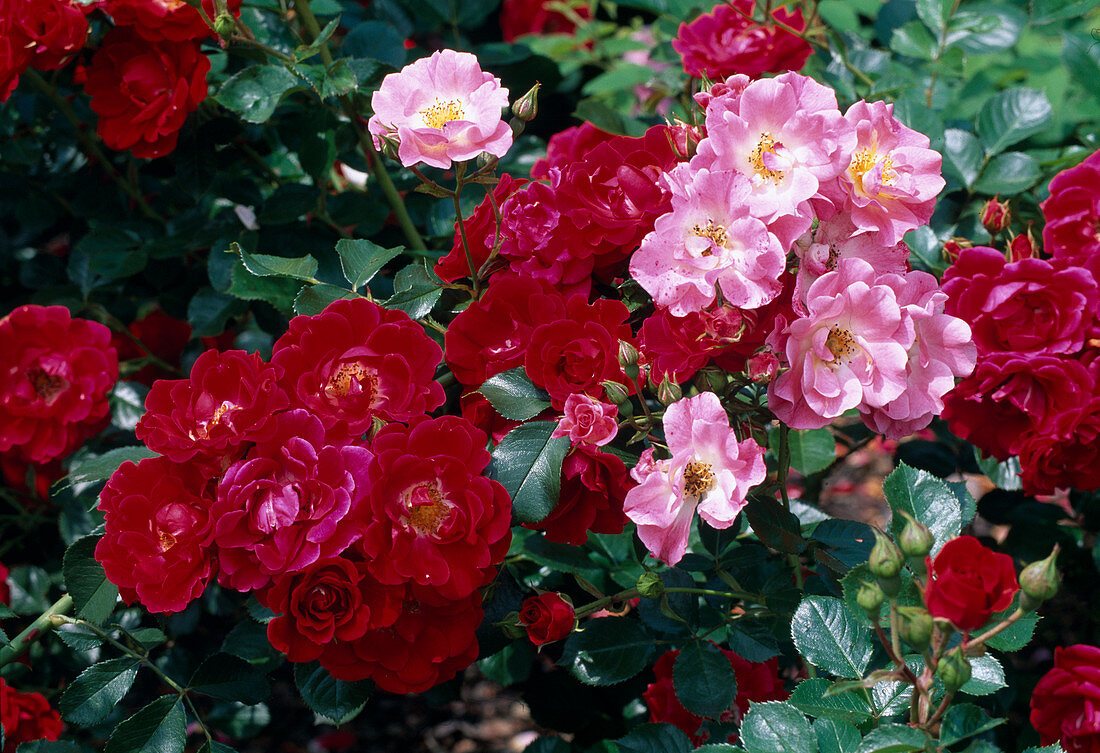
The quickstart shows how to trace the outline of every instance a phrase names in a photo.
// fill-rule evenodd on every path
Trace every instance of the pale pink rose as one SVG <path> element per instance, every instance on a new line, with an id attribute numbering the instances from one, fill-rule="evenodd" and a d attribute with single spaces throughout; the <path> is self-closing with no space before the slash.
<path id="1" fill-rule="evenodd" d="M 739 441 L 717 396 L 709 391 L 671 404 L 664 415 L 664 428 L 671 459 L 655 460 L 650 449 L 631 473 L 639 485 L 628 491 L 624 503 L 624 513 L 637 524 L 639 537 L 653 555 L 669 564 L 676 564 L 685 554 L 695 510 L 712 527 L 723 529 L 731 526 L 745 504 L 749 489 L 765 480 L 764 450 L 751 439 Z"/>
<path id="2" fill-rule="evenodd" d="M 481 70 L 477 58 L 469 53 L 442 50 L 412 63 L 397 73 L 387 75 L 372 97 L 373 114 L 367 126 L 380 149 L 383 136 L 398 140 L 398 155 L 403 166 L 411 166 L 422 163 L 439 168 L 447 168 L 455 161 L 470 160 L 484 151 L 501 158 L 512 145 L 513 135 L 509 125 L 501 119 L 502 109 L 508 105 L 508 90 L 502 87 L 499 79 Z"/>
<path id="3" fill-rule="evenodd" d="M 679 318 L 715 303 L 717 290 L 728 305 L 746 309 L 759 308 L 777 297 L 782 288 L 779 281 L 786 264 L 784 249 L 762 221 L 749 215 L 747 202 L 752 187 L 746 177 L 733 171 L 711 171 L 680 164 L 661 178 L 672 194 L 672 211 L 658 218 L 653 232 L 646 235 L 630 262 L 630 274 L 658 302 Z"/>
<path id="4" fill-rule="evenodd" d="M 857 141 L 850 163 L 837 179 L 822 186 L 821 192 L 838 207 L 850 212 L 854 224 L 861 232 L 872 232 L 883 245 L 889 246 L 898 242 L 906 232 L 927 223 L 933 213 L 936 197 L 946 184 L 941 174 L 942 156 L 931 148 L 929 137 L 905 126 L 892 115 L 893 105 L 880 101 L 868 103 L 862 100 L 853 104 L 845 114 L 846 121 L 855 129 Z"/>
<path id="5" fill-rule="evenodd" d="M 706 112 L 707 138 L 701 142 L 691 164 L 694 169 L 734 170 L 747 176 L 752 187 L 747 200 L 751 214 L 762 219 L 779 239 L 785 250 L 809 228 L 813 215 L 808 200 L 817 195 L 820 184 L 834 179 L 849 166 L 856 141 L 855 131 L 838 110 L 834 91 L 796 72 L 746 83 L 741 75 L 731 77 L 723 86 L 721 95 L 715 97 L 713 88 Z"/>
<path id="6" fill-rule="evenodd" d="M 933 418 L 944 410 L 943 397 L 954 388 L 956 378 L 969 376 L 976 366 L 976 348 L 969 325 L 963 320 L 944 313 L 947 295 L 941 291 L 936 278 L 926 272 L 914 271 L 903 275 L 890 274 L 880 276 L 876 282 L 893 288 L 904 315 L 912 320 L 916 340 L 909 349 L 906 371 L 907 389 L 896 398 L 880 407 L 861 408 L 861 417 L 867 426 L 891 439 L 899 439 L 928 426 Z"/>
<path id="7" fill-rule="evenodd" d="M 615 438 L 618 430 L 617 421 L 618 408 L 613 404 L 604 403 L 585 394 L 575 393 L 567 397 L 564 406 L 564 415 L 553 432 L 551 437 L 561 437 L 568 436 L 572 444 L 577 445 L 585 444 L 598 447 L 607 444 Z"/>
<path id="8" fill-rule="evenodd" d="M 767 341 L 774 350 L 785 355 L 790 368 L 768 386 L 769 407 L 780 420 L 795 429 L 821 428 L 849 409 L 862 406 L 881 407 L 898 398 L 906 389 L 908 353 L 915 340 L 912 319 L 903 313 L 893 288 L 877 282 L 875 270 L 861 258 L 840 259 L 836 270 L 825 273 L 811 285 L 807 294 L 807 315 L 796 319 L 788 325 L 781 319 Z"/>

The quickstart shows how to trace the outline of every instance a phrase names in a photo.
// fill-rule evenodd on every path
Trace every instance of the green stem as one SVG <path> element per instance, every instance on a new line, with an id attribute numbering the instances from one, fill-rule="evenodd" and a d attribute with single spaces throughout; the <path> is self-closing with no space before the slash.
<path id="1" fill-rule="evenodd" d="M 1013 624 L 1022 617 L 1028 613 L 1020 607 L 1015 612 L 999 624 L 975 638 L 970 639 L 964 642 L 963 646 L 963 650 L 982 643 L 995 636 Z"/>
<path id="2" fill-rule="evenodd" d="M 69 594 L 65 594 L 21 632 L 7 645 L 0 648 L 0 666 L 3 666 L 15 660 L 28 650 L 32 644 L 55 627 L 54 616 L 62 616 L 73 608 L 73 599 Z"/>
<path id="3" fill-rule="evenodd" d="M 597 611 L 611 604 L 640 596 L 637 588 L 630 588 L 615 594 L 608 596 L 585 605 L 579 608 L 575 612 L 575 616 L 579 619 Z"/>
<path id="4" fill-rule="evenodd" d="M 470 273 L 473 287 L 473 296 L 475 300 L 480 299 L 480 284 L 479 271 L 475 264 L 468 240 L 460 199 L 464 184 L 465 163 L 459 162 L 456 166 L 456 187 L 452 197 L 457 226 Z"/>
<path id="5" fill-rule="evenodd" d="M 778 464 L 777 475 L 780 493 L 785 510 L 790 513 L 790 501 L 787 486 L 790 465 L 789 426 L 779 423 L 779 445 L 777 454 Z M 804 581 L 801 562 L 797 553 L 788 554 L 788 561 L 793 571 L 796 585 L 799 591 L 804 590 Z"/>
<path id="6" fill-rule="evenodd" d="M 125 654 L 137 660 L 146 666 L 152 671 L 167 685 L 182 696 L 186 693 L 186 689 L 165 673 L 150 660 L 147 653 L 135 650 L 118 641 L 106 631 L 95 625 L 84 620 L 61 616 L 60 621 L 70 624 L 77 625 L 96 634 L 100 638 Z"/>

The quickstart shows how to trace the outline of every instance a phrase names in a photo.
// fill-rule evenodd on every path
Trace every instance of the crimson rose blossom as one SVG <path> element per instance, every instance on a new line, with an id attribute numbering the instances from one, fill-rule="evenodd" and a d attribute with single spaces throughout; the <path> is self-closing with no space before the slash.
<path id="1" fill-rule="evenodd" d="M 287 332 L 275 342 L 271 362 L 283 369 L 282 383 L 294 407 L 306 408 L 323 423 L 330 443 L 353 439 L 371 429 L 375 417 L 388 421 L 407 421 L 434 409 L 444 402 L 443 388 L 432 379 L 443 355 L 442 349 L 405 312 L 386 309 L 362 297 L 351 300 L 336 300 L 316 316 L 294 316 Z"/>
<path id="2" fill-rule="evenodd" d="M 109 419 L 108 393 L 118 378 L 117 352 L 110 346 L 110 331 L 102 324 L 72 317 L 65 307 L 25 305 L 0 320 L 0 350 L 6 365 L 0 373 L 0 453 L 12 452 L 33 463 L 45 463 L 65 456 L 104 427 Z"/>
<path id="3" fill-rule="evenodd" d="M 41 739 L 56 741 L 63 729 L 59 713 L 51 708 L 46 698 L 38 693 L 25 693 L 15 690 L 0 677 L 0 718 L 5 734 L 5 743 L 1 753 L 14 753 L 22 743 Z"/>
<path id="4" fill-rule="evenodd" d="M 1100 647 L 1081 644 L 1057 648 L 1054 653 L 1054 667 L 1040 679 L 1032 694 L 1030 722 L 1040 734 L 1043 747 L 1059 742 L 1066 753 L 1100 753 Z"/>
<path id="5" fill-rule="evenodd" d="M 0 604 L 9 605 L 11 600 L 10 588 L 7 582 L 9 572 L 7 567 L 0 563 Z"/>
<path id="6" fill-rule="evenodd" d="M 194 111 L 207 95 L 206 77 L 211 64 L 194 41 L 150 41 L 137 34 L 132 27 L 117 27 L 107 34 L 88 68 L 85 90 L 91 97 L 90 107 L 99 115 L 97 132 L 110 148 L 120 151 L 130 149 L 136 157 L 150 159 L 166 155 L 175 149 L 180 130 L 189 114 Z"/>
<path id="7" fill-rule="evenodd" d="M 123 464 L 111 477 L 100 497 L 99 508 L 104 512 L 106 533 L 96 546 L 96 558 L 102 563 L 108 578 L 118 586 L 122 598 L 129 603 L 139 601 L 151 612 L 179 612 L 202 593 L 215 567 L 210 545 L 213 532 L 207 478 L 192 465 L 179 465 L 161 457 Z"/>
<path id="8" fill-rule="evenodd" d="M 204 20 L 197 10 L 182 0 L 101 0 L 100 5 L 112 18 L 116 26 L 125 26 L 133 28 L 135 32 L 152 42 L 171 41 L 176 42 L 196 40 L 200 41 L 214 35 L 214 31 Z M 217 16 L 214 0 L 202 0 L 202 6 L 208 18 L 212 20 Z M 235 16 L 239 16 L 241 0 L 227 0 L 228 10 Z"/>
<path id="9" fill-rule="evenodd" d="M 82 47 L 88 34 L 88 23 L 84 15 L 92 6 L 81 6 L 65 0 L 0 0 L 0 102 L 6 101 L 18 83 L 19 76 L 30 66 L 40 70 L 54 70 L 67 64 Z"/>
<path id="10" fill-rule="evenodd" d="M 576 619 L 572 605 L 558 594 L 548 592 L 524 599 L 519 614 L 520 624 L 524 626 L 532 643 L 537 646 L 564 639 L 571 634 L 576 624 Z"/>
<path id="11" fill-rule="evenodd" d="M 700 16 L 690 24 L 682 23 L 672 44 L 675 50 L 682 55 L 684 71 L 691 77 L 721 80 L 738 73 L 757 77 L 766 72 L 796 71 L 801 69 L 812 52 L 810 45 L 796 35 L 775 24 L 761 25 L 752 19 L 755 3 L 751 0 L 733 0 L 733 3 L 719 3 L 711 12 Z M 799 8 L 791 12 L 779 7 L 772 14 L 775 20 L 799 32 L 804 31 L 807 26 Z"/>
<path id="12" fill-rule="evenodd" d="M 492 202 L 488 193 L 470 217 L 464 219 L 464 227 L 475 270 L 479 270 L 487 260 L 497 240 L 497 230 L 493 206 L 493 201 L 498 209 L 504 204 L 505 200 L 526 183 L 523 179 L 513 179 L 509 174 L 502 174 L 492 193 Z M 452 282 L 457 279 L 470 277 L 470 270 L 462 241 L 462 237 L 456 221 L 454 238 L 450 252 L 435 263 L 434 271 L 444 282 Z"/>
<path id="13" fill-rule="evenodd" d="M 627 518 L 622 508 L 627 491 L 633 484 L 622 461 L 614 455 L 578 445 L 563 460 L 560 492 L 557 505 L 547 517 L 536 523 L 524 523 L 524 527 L 543 531 L 548 541 L 579 546 L 587 541 L 589 532 L 615 535 L 623 531 Z"/>
<path id="14" fill-rule="evenodd" d="M 520 36 L 527 34 L 572 34 L 576 28 L 574 21 L 568 16 L 556 10 L 552 10 L 547 7 L 552 4 L 551 0 L 505 0 L 502 4 L 500 24 L 504 41 L 510 43 Z M 587 20 L 591 18 L 591 11 L 587 2 L 574 2 L 567 3 L 578 17 Z"/>
<path id="15" fill-rule="evenodd" d="M 1080 164 L 1059 173 L 1049 184 L 1050 196 L 1041 206 L 1046 222 L 1043 232 L 1043 248 L 1057 260 L 1088 267 L 1100 283 L 1100 149 Z"/>
<path id="16" fill-rule="evenodd" d="M 1100 489 L 1100 395 L 1081 406 L 1073 406 L 1056 419 L 1054 433 L 1031 432 L 1023 438 L 1018 451 L 1021 468 L 1020 478 L 1024 489 L 1029 494 L 1052 494 L 1059 488 L 1071 487 L 1081 491 Z"/>
<path id="17" fill-rule="evenodd" d="M 968 632 L 981 628 L 990 618 L 992 614 L 1008 607 L 1019 587 L 1011 556 L 989 550 L 972 536 L 961 536 L 947 542 L 934 559 L 926 557 L 929 579 L 924 601 L 933 617 L 950 620 L 958 629 Z"/>

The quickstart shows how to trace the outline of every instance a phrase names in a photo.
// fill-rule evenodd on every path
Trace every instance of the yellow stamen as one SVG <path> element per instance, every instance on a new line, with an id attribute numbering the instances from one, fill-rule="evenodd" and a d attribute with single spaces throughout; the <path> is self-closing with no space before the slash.
<path id="1" fill-rule="evenodd" d="M 330 377 L 324 389 L 325 393 L 330 396 L 339 398 L 348 397 L 357 383 L 364 393 L 372 394 L 377 384 L 377 376 L 360 362 L 346 362 L 341 364 Z"/>
<path id="2" fill-rule="evenodd" d="M 851 331 L 834 326 L 830 328 L 826 342 L 826 346 L 834 357 L 833 363 L 847 363 L 860 347 Z"/>
<path id="3" fill-rule="evenodd" d="M 716 225 L 709 217 L 705 226 L 696 223 L 691 229 L 691 233 L 696 236 L 710 239 L 716 246 L 725 248 L 728 240 L 727 230 L 721 225 Z M 708 249 L 702 252 L 702 256 L 712 256 L 712 251 Z"/>
<path id="4" fill-rule="evenodd" d="M 418 112 L 423 118 L 425 125 L 432 128 L 440 129 L 448 122 L 464 119 L 464 112 L 461 101 L 457 99 L 442 101 L 436 99 L 432 105 Z"/>
<path id="5" fill-rule="evenodd" d="M 687 463 L 684 472 L 684 492 L 686 496 L 700 498 L 715 486 L 715 480 L 711 464 L 696 460 Z"/>
<path id="6" fill-rule="evenodd" d="M 419 535 L 436 535 L 441 527 L 449 518 L 451 514 L 451 508 L 443 499 L 441 492 L 437 489 L 426 486 L 422 486 L 413 491 L 411 498 L 417 498 L 418 504 L 410 500 L 408 523 Z M 421 501 L 425 496 L 429 501 L 425 502 Z"/>
<path id="7" fill-rule="evenodd" d="M 756 174 L 765 180 L 772 180 L 778 185 L 784 176 L 782 171 L 768 169 L 764 163 L 764 153 L 776 154 L 775 147 L 777 143 L 772 137 L 769 131 L 761 134 L 759 142 L 750 155 L 749 160 L 751 167 Z"/>

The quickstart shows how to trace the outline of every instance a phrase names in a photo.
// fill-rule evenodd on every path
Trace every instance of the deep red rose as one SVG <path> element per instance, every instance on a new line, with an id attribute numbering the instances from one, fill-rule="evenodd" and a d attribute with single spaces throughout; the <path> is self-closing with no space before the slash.
<path id="1" fill-rule="evenodd" d="M 169 154 L 176 146 L 179 131 L 190 113 L 194 111 L 207 95 L 206 77 L 211 64 L 194 41 L 150 41 L 140 36 L 130 27 L 119 27 L 109 31 L 87 70 L 85 90 L 91 97 L 90 107 L 99 115 L 97 130 L 106 145 L 118 151 L 130 149 L 135 157 L 151 159 Z"/>
<path id="2" fill-rule="evenodd" d="M 175 464 L 166 458 L 156 457 L 138 463 L 126 462 L 112 475 L 100 496 L 99 507 L 105 514 L 105 534 L 96 547 L 96 558 L 103 564 L 107 577 L 118 586 L 122 598 L 129 603 L 140 601 L 150 612 L 179 612 L 202 593 L 215 568 L 213 553 L 210 546 L 213 531 L 211 505 L 207 479 L 192 466 Z"/>
<path id="3" fill-rule="evenodd" d="M 1100 648 L 1082 644 L 1055 648 L 1053 668 L 1040 679 L 1032 694 L 1030 722 L 1039 733 L 1044 747 L 1058 742 L 1067 753 L 1100 753 Z"/>
<path id="4" fill-rule="evenodd" d="M 1021 468 L 1020 475 L 1024 490 L 1031 494 L 1052 494 L 1059 488 L 1073 488 L 1084 492 L 1100 488 L 1100 397 L 1094 397 L 1091 401 L 1068 411 L 1057 419 L 1054 433 L 1031 433 L 1025 437 L 1018 451 Z"/>
<path id="5" fill-rule="evenodd" d="M 484 396 L 479 392 L 469 390 L 460 397 L 460 410 L 463 417 L 489 436 L 493 444 L 499 443 L 504 436 L 522 422 L 505 418 L 498 413 Z"/>
<path id="6" fill-rule="evenodd" d="M 504 284 L 491 284 L 483 297 L 458 314 L 449 327 L 445 338 L 447 365 L 461 384 L 478 389 L 488 377 L 521 365 L 533 331 L 540 325 L 565 317 L 565 301 L 546 281 L 516 279 Z"/>
<path id="7" fill-rule="evenodd" d="M 520 624 L 524 626 L 531 642 L 537 646 L 564 639 L 571 634 L 576 624 L 573 606 L 557 593 L 548 592 L 524 599 L 519 612 Z"/>
<path id="8" fill-rule="evenodd" d="M 368 630 L 389 627 L 397 620 L 403 605 L 404 587 L 382 586 L 368 574 L 366 563 L 341 557 L 318 560 L 300 572 L 276 577 L 272 586 L 257 593 L 260 603 L 280 615 L 267 624 L 267 633 L 272 646 L 281 651 L 293 662 L 306 662 L 319 659 L 327 645 L 336 641 L 349 642 L 362 637 Z"/>
<path id="9" fill-rule="evenodd" d="M 367 631 L 361 638 L 347 643 L 337 642 L 329 645 L 320 660 L 336 679 L 352 681 L 370 678 L 383 690 L 394 693 L 419 693 L 452 678 L 477 658 L 478 645 L 475 633 L 483 618 L 480 595 L 476 591 L 459 600 L 449 600 L 440 596 L 435 588 L 406 584 L 402 611 L 394 623 L 387 628 Z"/>
<path id="10" fill-rule="evenodd" d="M 481 267 L 487 260 L 497 239 L 496 217 L 488 193 L 471 216 L 464 221 L 467 240 L 476 269 L 480 271 Z M 445 282 L 452 282 L 457 279 L 470 277 L 469 267 L 458 226 L 456 221 L 454 238 L 451 250 L 448 254 L 437 261 L 433 271 Z M 517 180 L 504 173 L 493 190 L 492 195 L 498 209 L 504 204 L 505 200 L 528 181 L 522 179 Z"/>
<path id="11" fill-rule="evenodd" d="M 0 470 L 6 483 L 12 488 L 44 502 L 49 501 L 51 485 L 68 474 L 59 459 L 45 464 L 28 463 L 13 453 L 0 456 Z"/>
<path id="12" fill-rule="evenodd" d="M 496 565 L 505 557 L 510 541 L 511 502 L 502 484 L 480 475 L 490 461 L 486 435 L 466 420 L 454 415 L 434 419 L 422 418 L 406 427 L 395 423 L 382 428 L 372 442 L 373 459 L 368 470 L 371 486 L 368 528 L 360 545 L 372 572 L 382 583 L 393 584 L 411 581 L 433 588 L 443 598 L 459 600 L 490 581 L 496 574 Z"/>
<path id="13" fill-rule="evenodd" d="M 553 407 L 560 411 L 571 393 L 584 393 L 602 400 L 604 392 L 601 382 L 610 380 L 626 385 L 630 384 L 620 365 L 618 355 L 620 341 L 632 342 L 632 332 L 627 320 L 630 312 L 619 300 L 601 299 L 590 305 L 580 296 L 574 296 L 567 301 L 565 317 L 537 327 L 533 332 L 524 359 L 525 370 L 532 381 L 550 394 Z"/>
<path id="14" fill-rule="evenodd" d="M 174 42 L 191 41 L 201 41 L 214 35 L 214 30 L 210 28 L 196 9 L 182 0 L 100 0 L 100 6 L 110 15 L 116 26 L 130 27 L 144 38 L 152 42 L 170 41 Z M 214 0 L 202 0 L 202 7 L 212 22 L 216 16 Z M 239 18 L 241 0 L 227 0 L 228 11 Z"/>
<path id="15" fill-rule="evenodd" d="M 23 4 L 22 0 L 0 0 L 0 102 L 5 102 L 18 84 L 20 76 L 30 64 L 31 55 L 30 40 L 26 38 L 18 21 Z"/>
<path id="16" fill-rule="evenodd" d="M 13 452 L 34 463 L 43 463 L 66 456 L 88 438 L 99 432 L 109 421 L 108 393 L 118 378 L 117 352 L 110 346 L 110 331 L 101 324 L 72 317 L 65 307 L 25 305 L 0 320 L 0 353 L 4 354 L 5 368 L 0 373 L 0 452 Z"/>
<path id="17" fill-rule="evenodd" d="M 673 724 L 690 736 L 695 746 L 703 745 L 709 735 L 705 730 L 700 730 L 704 718 L 695 715 L 685 709 L 676 696 L 673 683 L 673 668 L 679 650 L 672 650 L 662 655 L 653 668 L 656 678 L 655 682 L 649 685 L 643 695 L 650 713 L 650 722 L 660 722 Z M 778 662 L 775 657 L 762 663 L 749 662 L 731 651 L 721 649 L 729 660 L 734 670 L 737 683 L 737 693 L 734 703 L 729 710 L 723 713 L 719 721 L 739 723 L 748 711 L 751 702 L 785 700 L 789 697 L 778 674 Z M 731 735 L 731 742 L 735 741 L 736 737 Z"/>
<path id="18" fill-rule="evenodd" d="M 255 445 L 244 459 L 230 466 L 219 483 L 211 512 L 221 568 L 218 582 L 241 591 L 263 588 L 276 577 L 300 571 L 319 560 L 340 554 L 362 534 L 362 517 L 371 452 L 361 446 L 329 444 L 320 420 L 305 410 L 297 409 L 274 415 L 271 435 Z"/>
<path id="19" fill-rule="evenodd" d="M 618 534 L 623 531 L 627 519 L 623 511 L 623 503 L 627 490 L 633 484 L 622 461 L 614 455 L 583 447 L 574 447 L 563 461 L 559 500 L 553 511 L 541 522 L 523 525 L 528 528 L 544 531 L 547 541 L 582 546 L 587 540 L 589 531 L 597 533 Z"/>
<path id="20" fill-rule="evenodd" d="M 17 27 L 25 37 L 31 53 L 30 65 L 39 70 L 52 70 L 60 68 L 72 60 L 73 56 L 82 49 L 88 35 L 88 23 L 85 15 L 91 9 L 65 0 L 17 0 L 14 5 L 17 10 Z"/>
<path id="21" fill-rule="evenodd" d="M 435 370 L 443 358 L 443 350 L 403 311 L 386 309 L 362 297 L 351 300 L 337 300 L 316 316 L 294 316 L 287 331 L 274 345 L 271 362 L 284 370 L 282 382 L 293 406 L 307 409 L 323 423 L 331 442 L 354 439 L 371 429 L 375 417 L 388 421 L 408 421 L 440 406 L 445 398 L 442 386 L 434 381 Z"/>
<path id="22" fill-rule="evenodd" d="M 988 247 L 973 247 L 962 250 L 958 259 L 944 274 L 942 289 L 947 294 L 946 313 L 969 323 L 980 356 L 992 352 L 1069 354 L 1078 352 L 1084 344 L 1087 327 L 1091 327 L 1100 308 L 1100 291 L 1091 274 L 1083 268 L 1065 266 L 1034 258 L 1007 263 L 1002 253 Z"/>
<path id="23" fill-rule="evenodd" d="M 1050 196 L 1041 206 L 1046 222 L 1043 232 L 1044 250 L 1058 260 L 1086 267 L 1100 280 L 1100 151 L 1096 151 L 1079 165 L 1063 171 L 1054 177 L 1049 186 Z"/>
<path id="24" fill-rule="evenodd" d="M 263 362 L 258 354 L 238 350 L 222 352 L 209 350 L 202 353 L 194 364 L 189 379 L 157 381 L 146 398 L 146 412 L 136 427 L 136 436 L 151 449 L 180 463 L 194 459 L 214 477 L 240 458 L 250 445 L 271 435 L 271 416 L 288 408 L 289 401 L 279 385 L 280 368 Z"/>
<path id="25" fill-rule="evenodd" d="M 537 161 L 532 167 L 531 176 L 533 180 L 550 180 L 550 168 L 563 168 L 567 165 L 581 160 L 598 145 L 613 138 L 614 135 L 600 129 L 587 121 L 578 126 L 570 127 L 550 137 L 546 157 Z"/>
<path id="26" fill-rule="evenodd" d="M 117 332 L 112 332 L 112 345 L 116 348 L 120 361 L 147 359 L 150 354 L 172 367 L 180 367 L 182 353 L 191 336 L 192 329 L 189 323 L 166 314 L 160 308 L 154 308 L 141 318 L 132 322 L 127 328 L 132 338 Z M 133 373 L 127 375 L 127 380 L 141 383 L 151 387 L 157 379 L 175 379 L 177 374 L 150 362 Z"/>
<path id="27" fill-rule="evenodd" d="M 0 718 L 5 734 L 5 742 L 2 753 L 14 753 L 22 743 L 41 739 L 56 741 L 63 729 L 59 713 L 51 707 L 46 698 L 40 694 L 19 692 L 8 685 L 4 679 L 0 678 Z"/>
<path id="28" fill-rule="evenodd" d="M 954 434 L 969 441 L 984 451 L 1002 460 L 1018 453 L 1028 433 L 1045 433 L 1057 438 L 1060 416 L 1094 396 L 1095 380 L 1078 360 L 1045 355 L 994 353 L 980 359 L 973 374 L 960 381 L 944 399 L 943 417 Z"/>
<path id="29" fill-rule="evenodd" d="M 682 23 L 671 45 L 682 56 L 684 71 L 693 78 L 708 78 L 713 81 L 722 80 L 734 74 L 743 74 L 756 78 L 767 72 L 799 71 L 812 53 L 812 47 L 797 35 L 776 24 L 761 25 L 753 19 L 754 0 L 733 0 L 717 4 L 711 12 L 700 16 L 690 23 Z M 800 8 L 791 12 L 779 7 L 771 14 L 775 20 L 800 33 L 807 27 Z"/>
<path id="30" fill-rule="evenodd" d="M 9 571 L 7 567 L 0 563 L 0 604 L 9 605 L 11 600 L 10 588 L 7 582 Z"/>
<path id="31" fill-rule="evenodd" d="M 1011 556 L 989 550 L 972 536 L 960 536 L 947 542 L 934 559 L 926 557 L 929 579 L 925 594 L 925 603 L 933 617 L 950 620 L 958 629 L 968 632 L 984 626 L 993 613 L 1008 608 L 1019 587 Z"/>
<path id="32" fill-rule="evenodd" d="M 504 41 L 513 42 L 516 38 L 525 34 L 572 34 L 576 28 L 573 19 L 556 10 L 551 10 L 548 6 L 552 4 L 552 0 L 504 0 L 502 4 L 500 23 Z M 587 2 L 574 2 L 568 3 L 578 17 L 587 20 L 591 18 L 591 11 Z"/>

